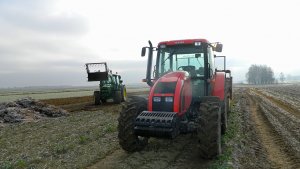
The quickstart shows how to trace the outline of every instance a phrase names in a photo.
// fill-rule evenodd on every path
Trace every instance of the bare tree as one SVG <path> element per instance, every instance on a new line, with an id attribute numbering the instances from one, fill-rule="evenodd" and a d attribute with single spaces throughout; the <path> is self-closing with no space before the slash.
<path id="1" fill-rule="evenodd" d="M 272 68 L 269 67 L 265 65 L 251 65 L 248 70 L 248 71 L 246 75 L 247 80 L 249 84 L 269 84 L 274 83 L 275 79 L 274 77 L 274 73 L 272 69 Z"/>

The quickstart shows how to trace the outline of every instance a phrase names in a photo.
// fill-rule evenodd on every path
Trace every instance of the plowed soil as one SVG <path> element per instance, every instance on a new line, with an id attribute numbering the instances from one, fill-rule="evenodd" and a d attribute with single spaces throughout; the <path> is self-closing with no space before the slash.
<path id="1" fill-rule="evenodd" d="M 249 113 L 250 115 L 248 120 L 253 123 L 253 130 L 246 131 L 257 137 L 257 140 L 255 144 L 258 144 L 259 151 L 264 155 L 265 161 L 262 161 L 262 159 L 256 159 L 253 161 L 259 165 L 254 167 L 261 168 L 300 168 L 300 150 L 299 152 L 300 144 L 300 120 L 297 115 L 297 108 L 293 107 L 288 108 L 282 104 L 278 104 L 278 98 L 273 97 L 264 90 L 265 94 L 262 94 L 262 89 L 251 88 L 239 88 L 235 90 L 235 98 L 237 102 L 241 107 L 240 111 L 245 113 Z M 249 167 L 249 163 L 244 164 L 240 164 L 247 168 Z"/>

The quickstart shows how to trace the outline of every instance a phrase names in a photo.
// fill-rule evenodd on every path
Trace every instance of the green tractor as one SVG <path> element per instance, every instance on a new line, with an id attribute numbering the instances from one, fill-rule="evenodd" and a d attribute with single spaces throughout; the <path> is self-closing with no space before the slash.
<path id="1" fill-rule="evenodd" d="M 125 85 L 124 85 L 120 75 L 116 74 L 113 74 L 111 70 L 108 69 L 106 62 L 101 62 L 103 63 L 87 63 L 86 65 L 86 69 L 88 76 L 88 81 L 98 81 L 100 82 L 99 86 L 99 90 L 95 91 L 94 92 L 94 99 L 95 105 L 100 105 L 101 102 L 104 103 L 109 99 L 113 99 L 114 103 L 118 104 L 124 101 L 126 101 L 127 96 L 126 89 Z"/>

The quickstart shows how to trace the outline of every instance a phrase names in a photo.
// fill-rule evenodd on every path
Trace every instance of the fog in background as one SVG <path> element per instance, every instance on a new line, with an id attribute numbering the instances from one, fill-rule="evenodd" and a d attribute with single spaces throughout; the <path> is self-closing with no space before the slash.
<path id="1" fill-rule="evenodd" d="M 114 71 L 122 75 L 125 83 L 140 83 L 141 79 L 145 78 L 147 57 L 140 57 L 141 47 L 146 46 L 149 39 L 156 45 L 159 41 L 194 38 L 205 38 L 212 42 L 220 42 L 224 44 L 223 52 L 218 55 L 227 55 L 227 68 L 232 70 L 235 82 L 245 81 L 245 75 L 251 64 L 264 64 L 272 68 L 277 79 L 280 72 L 291 77 L 300 75 L 299 58 L 297 50 L 300 33 L 299 18 L 300 14 L 298 1 L 294 0 L 245 1 L 231 0 L 226 1 L 218 0 L 207 1 L 201 0 L 190 0 L 182 1 L 176 0 L 154 1 L 138 0 L 124 1 L 120 0 L 102 1 L 91 0 L 87 1 L 81 0 L 0 0 L 0 87 L 47 86 L 70 85 L 77 86 L 98 84 L 87 82 L 84 64 L 90 62 L 108 62 L 109 67 Z"/>

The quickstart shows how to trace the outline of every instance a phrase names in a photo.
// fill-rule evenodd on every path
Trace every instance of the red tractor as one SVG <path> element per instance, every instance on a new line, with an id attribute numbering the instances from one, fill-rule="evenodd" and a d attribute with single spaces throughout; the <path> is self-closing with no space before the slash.
<path id="1" fill-rule="evenodd" d="M 149 137 L 164 138 L 174 138 L 182 133 L 196 133 L 199 144 L 199 150 L 202 158 L 213 158 L 221 153 L 221 136 L 225 131 L 227 127 L 227 114 L 230 108 L 230 101 L 232 97 L 232 79 L 230 70 L 226 70 L 226 63 L 225 56 L 219 56 L 224 58 L 224 70 L 219 70 L 215 69 L 215 58 L 217 57 L 214 52 L 222 52 L 222 44 L 218 43 L 211 43 L 205 39 L 187 39 L 161 42 L 154 48 L 149 40 L 149 47 L 142 47 L 142 56 L 144 56 L 148 48 L 148 60 L 146 78 L 144 81 L 151 87 L 148 100 L 137 97 L 133 98 L 123 106 L 118 122 L 118 136 L 121 147 L 128 152 L 132 152 L 142 150 L 148 143 Z M 157 51 L 156 63 L 152 72 L 153 51 Z"/>

